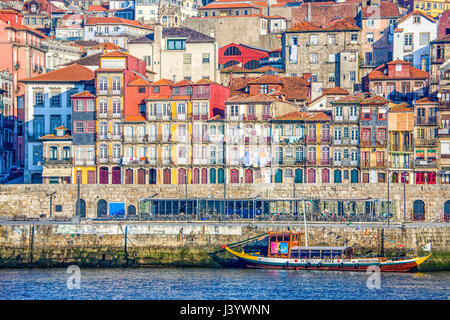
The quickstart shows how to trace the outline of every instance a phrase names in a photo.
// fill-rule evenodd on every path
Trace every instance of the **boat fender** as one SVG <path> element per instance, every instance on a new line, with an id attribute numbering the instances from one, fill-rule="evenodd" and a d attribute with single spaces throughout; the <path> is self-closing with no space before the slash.
<path id="1" fill-rule="evenodd" d="M 305 267 L 308 268 L 311 266 L 310 262 L 306 263 Z"/>
<path id="2" fill-rule="evenodd" d="M 340 263 L 339 266 L 339 268 L 343 268 L 344 264 L 342 263 Z"/>
<path id="3" fill-rule="evenodd" d="M 322 267 L 322 263 L 318 263 L 317 267 L 320 268 Z"/>
<path id="4" fill-rule="evenodd" d="M 360 263 L 356 263 L 354 267 L 356 268 L 354 269 L 358 269 L 360 265 L 358 264 Z"/>

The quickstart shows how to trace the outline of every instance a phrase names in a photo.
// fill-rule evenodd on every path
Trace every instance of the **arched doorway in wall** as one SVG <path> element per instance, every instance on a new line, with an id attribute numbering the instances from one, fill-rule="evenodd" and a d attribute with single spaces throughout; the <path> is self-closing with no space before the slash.
<path id="1" fill-rule="evenodd" d="M 125 172 L 125 183 L 128 184 L 133 184 L 133 169 L 129 168 L 127 168 Z"/>
<path id="2" fill-rule="evenodd" d="M 108 216 L 107 215 L 107 203 L 104 199 L 100 199 L 97 203 L 97 217 L 99 218 Z"/>
<path id="3" fill-rule="evenodd" d="M 136 207 L 133 205 L 129 205 L 127 208 L 127 216 L 135 216 L 136 214 Z"/>
<path id="4" fill-rule="evenodd" d="M 413 204 L 413 220 L 416 221 L 421 221 L 425 220 L 425 205 L 423 201 L 421 200 L 415 200 Z"/>
<path id="5" fill-rule="evenodd" d="M 78 199 L 76 203 L 76 214 L 80 216 L 82 218 L 86 217 L 86 204 L 84 200 L 82 199 Z"/>

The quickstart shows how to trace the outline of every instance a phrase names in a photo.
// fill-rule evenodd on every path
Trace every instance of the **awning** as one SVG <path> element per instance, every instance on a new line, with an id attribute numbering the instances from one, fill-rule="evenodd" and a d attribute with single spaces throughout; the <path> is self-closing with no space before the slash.
<path id="1" fill-rule="evenodd" d="M 72 169 L 70 168 L 44 168 L 42 173 L 42 177 L 70 177 L 71 175 Z"/>

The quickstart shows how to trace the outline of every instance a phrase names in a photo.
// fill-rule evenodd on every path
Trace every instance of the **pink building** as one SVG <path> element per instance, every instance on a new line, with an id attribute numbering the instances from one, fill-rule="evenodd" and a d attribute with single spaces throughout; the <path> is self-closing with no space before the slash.
<path id="1" fill-rule="evenodd" d="M 0 51 L 2 54 L 0 61 L 0 70 L 7 70 L 12 74 L 13 86 L 13 107 L 11 112 L 15 120 L 15 126 L 14 149 L 17 153 L 14 155 L 15 165 L 19 165 L 23 163 L 24 159 L 24 147 L 23 130 L 17 130 L 23 127 L 23 112 L 18 112 L 18 107 L 19 103 L 17 99 L 24 94 L 24 89 L 23 85 L 18 83 L 19 79 L 30 78 L 45 72 L 45 53 L 41 47 L 41 42 L 46 36 L 39 32 L 23 25 L 23 15 L 18 11 L 11 9 L 0 10 Z"/>

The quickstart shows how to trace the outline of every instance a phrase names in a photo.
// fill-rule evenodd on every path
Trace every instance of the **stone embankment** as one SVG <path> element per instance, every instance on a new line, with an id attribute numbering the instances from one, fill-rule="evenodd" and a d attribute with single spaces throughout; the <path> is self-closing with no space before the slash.
<path id="1" fill-rule="evenodd" d="M 144 267 L 175 266 L 210 267 L 233 266 L 234 258 L 221 250 L 223 244 L 230 244 L 273 231 L 290 230 L 304 231 L 302 223 L 254 223 L 170 222 L 114 222 L 82 221 L 82 224 L 64 223 L 66 224 L 19 223 L 11 222 L 0 224 L 0 268 L 29 267 L 61 267 L 74 264 L 83 267 Z M 375 256 L 380 253 L 383 246 L 385 255 L 403 255 L 412 256 L 424 254 L 422 247 L 431 242 L 433 254 L 429 262 L 422 266 L 422 270 L 450 270 L 450 229 L 447 224 L 425 227 L 410 227 L 402 228 L 398 225 L 385 228 L 359 223 L 346 225 L 326 226 L 311 223 L 308 229 L 308 245 L 354 246 L 356 252 Z"/>

